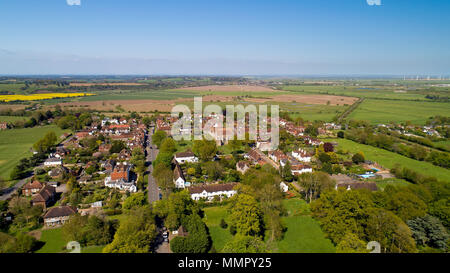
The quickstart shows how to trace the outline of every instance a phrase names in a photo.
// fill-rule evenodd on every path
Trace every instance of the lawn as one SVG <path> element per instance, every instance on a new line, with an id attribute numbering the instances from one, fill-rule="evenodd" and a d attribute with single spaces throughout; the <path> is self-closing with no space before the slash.
<path id="1" fill-rule="evenodd" d="M 65 252 L 65 247 L 68 242 L 63 238 L 62 232 L 61 228 L 55 228 L 57 229 L 52 229 L 42 230 L 42 234 L 40 240 L 40 241 L 45 243 L 42 248 L 37 251 L 37 253 L 56 253 Z"/>
<path id="2" fill-rule="evenodd" d="M 400 186 L 407 186 L 412 184 L 402 179 L 392 178 L 387 178 L 385 179 L 380 179 L 375 180 L 378 189 L 383 190 L 387 185 Z"/>
<path id="3" fill-rule="evenodd" d="M 71 252 L 66 250 L 67 240 L 64 239 L 61 228 L 52 229 L 42 230 L 42 234 L 39 241 L 45 243 L 42 248 L 35 252 L 39 253 L 52 253 Z M 88 246 L 81 248 L 81 253 L 102 253 L 102 251 L 105 246 Z"/>
<path id="4" fill-rule="evenodd" d="M 318 222 L 309 215 L 309 208 L 305 201 L 300 199 L 291 199 L 283 201 L 288 213 L 288 216 L 282 218 L 284 224 L 287 229 L 282 240 L 277 243 L 278 251 L 280 253 L 334 253 L 335 250 L 334 246 L 330 240 L 325 238 L 325 235 L 322 231 Z"/>
<path id="5" fill-rule="evenodd" d="M 407 121 L 411 121 L 413 124 L 424 125 L 428 118 L 435 115 L 450 116 L 450 103 L 427 102 L 411 101 L 382 100 L 372 99 L 366 99 L 359 107 L 348 116 L 348 119 L 365 120 L 371 122 L 372 124 L 387 123 L 391 122 L 400 123 Z"/>
<path id="6" fill-rule="evenodd" d="M 351 153 L 356 153 L 361 151 L 365 154 L 366 159 L 374 161 L 387 168 L 392 168 L 396 164 L 412 169 L 424 175 L 433 176 L 441 180 L 446 181 L 450 181 L 450 170 L 436 166 L 430 163 L 421 161 L 414 160 L 392 152 L 371 146 L 366 145 L 357 143 L 350 140 L 342 139 L 330 139 L 324 141 L 334 141 L 338 143 L 338 149 L 348 150 Z"/>
<path id="7" fill-rule="evenodd" d="M 21 159 L 32 155 L 31 149 L 34 143 L 43 137 L 47 133 L 51 131 L 55 132 L 57 137 L 63 134 L 65 131 L 54 125 L 46 126 L 21 129 L 15 129 L 0 131 L 0 178 L 9 179 L 10 173 L 15 166 Z"/>
<path id="8" fill-rule="evenodd" d="M 224 229 L 220 227 L 220 223 L 221 219 L 227 220 L 228 213 L 226 207 L 210 207 L 204 209 L 205 215 L 204 220 L 209 229 L 213 245 L 217 252 L 220 252 L 226 243 L 231 240 L 233 236 L 230 233 L 228 228 Z"/>

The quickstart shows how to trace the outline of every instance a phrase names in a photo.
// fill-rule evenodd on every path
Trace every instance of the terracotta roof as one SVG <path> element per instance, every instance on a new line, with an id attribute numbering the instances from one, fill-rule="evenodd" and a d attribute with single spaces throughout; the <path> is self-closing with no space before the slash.
<path id="1" fill-rule="evenodd" d="M 210 192 L 229 191 L 230 191 L 239 183 L 229 183 L 227 184 L 213 184 L 197 186 L 193 186 L 188 188 L 190 194 L 198 193 L 202 193 L 203 191 Z"/>
<path id="2" fill-rule="evenodd" d="M 34 181 L 27 183 L 24 187 L 24 189 L 41 189 L 43 187 L 42 183 L 38 182 L 40 181 L 35 180 Z"/>
<path id="3" fill-rule="evenodd" d="M 76 213 L 76 209 L 69 206 L 60 206 L 58 207 L 54 207 L 49 209 L 47 213 L 44 215 L 44 219 L 51 218 L 59 217 L 68 216 L 72 215 Z"/>

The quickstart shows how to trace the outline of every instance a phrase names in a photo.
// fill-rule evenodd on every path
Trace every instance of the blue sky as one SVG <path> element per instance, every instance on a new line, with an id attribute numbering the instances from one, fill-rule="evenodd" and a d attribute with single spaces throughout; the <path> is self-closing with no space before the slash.
<path id="1" fill-rule="evenodd" d="M 0 74 L 273 74 L 398 74 L 450 74 L 450 0 L 381 0 L 381 6 L 369 6 L 365 0 L 149 0 L 81 0 L 81 5 L 68 5 L 66 0 L 0 0 Z"/>

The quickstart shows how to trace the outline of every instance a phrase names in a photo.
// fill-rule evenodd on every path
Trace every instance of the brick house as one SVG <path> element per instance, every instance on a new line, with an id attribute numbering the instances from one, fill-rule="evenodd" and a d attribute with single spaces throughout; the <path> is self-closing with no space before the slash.
<path id="1" fill-rule="evenodd" d="M 22 189 L 22 194 L 26 196 L 31 196 L 37 194 L 44 186 L 43 184 L 36 180 L 35 180 L 27 183 Z"/>
<path id="2" fill-rule="evenodd" d="M 39 205 L 43 207 L 43 209 L 46 209 L 48 205 L 52 203 L 54 201 L 56 193 L 56 189 L 53 187 L 46 185 L 33 197 L 32 202 L 33 207 Z"/>

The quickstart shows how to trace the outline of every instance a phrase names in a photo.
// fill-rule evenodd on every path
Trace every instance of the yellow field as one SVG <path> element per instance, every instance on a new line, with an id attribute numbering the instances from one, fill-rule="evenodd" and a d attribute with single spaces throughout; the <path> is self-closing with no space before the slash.
<path id="1" fill-rule="evenodd" d="M 85 93 L 45 93 L 43 94 L 21 95 L 0 95 L 0 101 L 10 102 L 11 101 L 26 101 L 43 100 L 57 98 L 79 97 L 82 96 L 91 96 L 95 94 Z"/>

